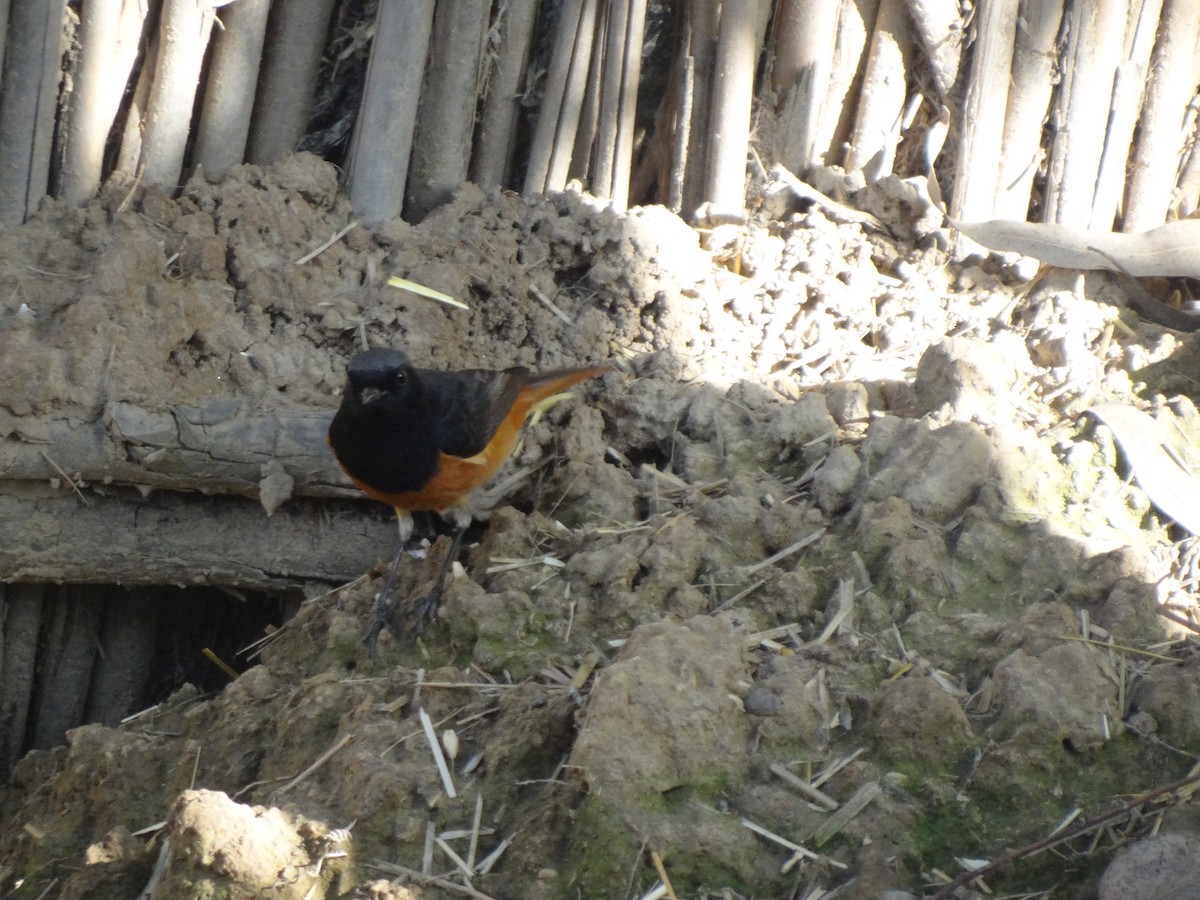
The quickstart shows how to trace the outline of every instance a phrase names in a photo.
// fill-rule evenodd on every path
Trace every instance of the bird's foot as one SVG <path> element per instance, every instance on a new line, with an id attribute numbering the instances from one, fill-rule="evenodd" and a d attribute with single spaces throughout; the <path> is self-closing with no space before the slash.
<path id="1" fill-rule="evenodd" d="M 368 656 L 373 657 L 375 654 L 377 641 L 384 628 L 388 626 L 388 619 L 391 607 L 387 604 L 379 604 L 377 608 L 371 624 L 361 641 L 366 650 Z"/>
<path id="2" fill-rule="evenodd" d="M 437 614 L 447 576 L 460 548 L 465 529 L 461 527 L 455 533 L 449 550 L 440 567 L 437 579 L 432 590 L 412 604 L 412 613 L 415 620 L 412 631 L 418 636 L 424 635 L 426 623 L 437 621 Z M 400 559 L 408 544 L 403 541 L 398 549 L 382 593 L 380 595 L 373 620 L 362 641 L 369 655 L 374 655 L 377 638 L 388 627 L 398 638 L 403 630 L 395 620 L 396 615 L 395 604 L 389 603 L 389 595 Z"/>
<path id="3" fill-rule="evenodd" d="M 413 605 L 413 610 L 415 621 L 414 632 L 418 637 L 424 634 L 426 623 L 435 624 L 438 619 L 438 611 L 441 599 L 442 590 L 440 585 L 434 590 L 417 600 Z"/>
<path id="4" fill-rule="evenodd" d="M 405 629 L 396 619 L 400 618 L 400 611 L 396 609 L 397 604 L 392 603 L 381 597 L 381 602 L 377 605 L 371 624 L 361 641 L 370 656 L 374 655 L 379 635 L 386 629 L 390 630 L 396 637 L 400 637 Z M 441 589 L 431 592 L 415 601 L 411 606 L 412 631 L 417 636 L 423 636 L 427 623 L 436 623 L 438 619 L 437 614 L 441 598 Z"/>
<path id="5" fill-rule="evenodd" d="M 411 543 L 411 537 L 402 536 L 399 542 L 382 591 L 378 597 L 374 615 L 371 623 L 361 642 L 366 649 L 369 656 L 374 656 L 378 637 L 385 627 L 391 627 L 390 621 L 394 604 L 390 603 L 390 594 L 401 559 Z"/>

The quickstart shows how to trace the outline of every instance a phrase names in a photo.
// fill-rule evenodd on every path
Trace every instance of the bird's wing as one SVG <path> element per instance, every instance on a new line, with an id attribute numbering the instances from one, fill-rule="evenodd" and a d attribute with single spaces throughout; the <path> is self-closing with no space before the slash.
<path id="1" fill-rule="evenodd" d="M 503 371 L 483 370 L 461 370 L 452 372 L 422 371 L 421 376 L 426 383 L 427 397 L 439 427 L 438 446 L 443 453 L 462 458 L 475 456 L 484 450 L 512 408 L 521 389 L 529 381 L 528 369 L 517 367 Z"/>

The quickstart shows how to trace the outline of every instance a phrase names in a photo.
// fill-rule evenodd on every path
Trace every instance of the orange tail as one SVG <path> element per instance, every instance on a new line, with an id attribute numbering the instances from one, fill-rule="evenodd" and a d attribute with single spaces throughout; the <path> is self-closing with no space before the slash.
<path id="1" fill-rule="evenodd" d="M 521 389 L 508 419 L 523 422 L 529 411 L 539 403 L 549 397 L 566 390 L 575 384 L 586 379 L 603 375 L 612 369 L 607 366 L 553 370 L 534 374 Z"/>

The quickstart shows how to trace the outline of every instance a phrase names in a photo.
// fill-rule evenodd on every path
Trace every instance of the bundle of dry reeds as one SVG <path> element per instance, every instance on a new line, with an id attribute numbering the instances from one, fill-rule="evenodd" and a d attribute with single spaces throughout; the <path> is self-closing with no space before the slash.
<path id="1" fill-rule="evenodd" d="M 935 164 L 955 220 L 1002 218 L 1141 230 L 1194 211 L 1200 191 L 1200 155 L 1195 152 L 1200 6 L 1188 0 L 668 0 L 495 1 L 488 5 L 416 0 L 0 0 L 6 38 L 0 92 L 0 221 L 20 223 L 48 193 L 70 203 L 85 203 L 113 174 L 174 186 L 197 170 L 217 178 L 239 162 L 273 163 L 313 135 L 316 93 L 346 108 L 322 111 L 353 138 L 321 148 L 347 171 L 347 190 L 361 220 L 421 219 L 465 180 L 537 194 L 562 190 L 573 180 L 618 209 L 637 203 L 662 203 L 694 220 L 743 216 L 749 162 L 778 163 L 802 177 L 814 166 L 841 166 L 868 179 L 927 174 L 934 164 L 925 139 L 947 133 L 949 151 Z M 329 91 L 338 80 L 356 83 L 354 91 Z"/>

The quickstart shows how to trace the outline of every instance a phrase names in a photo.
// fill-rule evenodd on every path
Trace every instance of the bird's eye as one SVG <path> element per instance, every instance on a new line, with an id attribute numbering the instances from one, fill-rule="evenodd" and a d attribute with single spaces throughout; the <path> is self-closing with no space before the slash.
<path id="1" fill-rule="evenodd" d="M 407 380 L 407 373 L 403 370 L 396 370 L 391 377 L 391 386 L 394 388 L 403 386 Z"/>

